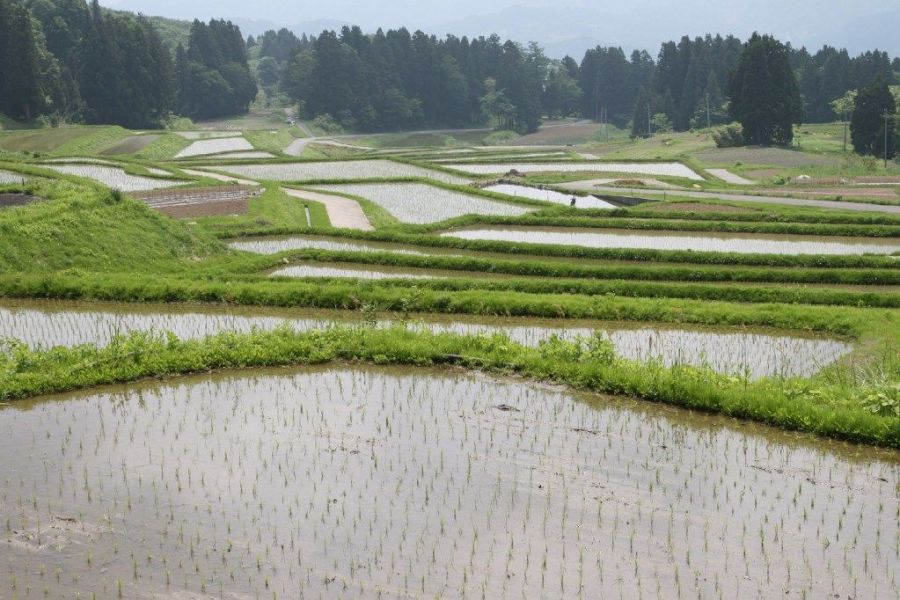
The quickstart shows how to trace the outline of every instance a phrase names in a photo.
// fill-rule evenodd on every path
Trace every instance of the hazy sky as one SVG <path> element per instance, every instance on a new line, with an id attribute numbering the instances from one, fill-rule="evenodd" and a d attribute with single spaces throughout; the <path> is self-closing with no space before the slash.
<path id="1" fill-rule="evenodd" d="M 366 30 L 402 26 L 438 34 L 451 33 L 470 35 L 495 33 L 523 42 L 534 40 L 547 47 L 551 54 L 576 53 L 594 45 L 621 45 L 627 49 L 648 48 L 653 54 L 661 41 L 709 32 L 732 33 L 744 38 L 754 30 L 771 33 L 797 46 L 820 47 L 824 42 L 856 52 L 877 47 L 896 55 L 900 53 L 900 0 L 638 0 L 618 0 L 614 3 L 595 0 L 390 0 L 100 0 L 104 5 L 158 15 L 181 18 L 225 17 L 236 21 L 246 33 L 255 33 L 273 26 L 312 31 L 345 23 L 359 24 Z"/>

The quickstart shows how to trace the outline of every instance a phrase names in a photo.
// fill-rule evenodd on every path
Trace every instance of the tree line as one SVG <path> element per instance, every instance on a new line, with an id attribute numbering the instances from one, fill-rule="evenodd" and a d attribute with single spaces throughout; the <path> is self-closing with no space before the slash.
<path id="1" fill-rule="evenodd" d="M 301 105 L 308 117 L 327 114 L 349 129 L 386 130 L 423 126 L 467 126 L 492 122 L 522 131 L 534 130 L 540 116 L 576 116 L 609 122 L 641 136 L 662 130 L 686 130 L 731 122 L 734 118 L 729 109 L 731 78 L 751 40 L 744 42 L 733 36 L 708 35 L 663 43 L 655 57 L 645 50 L 636 50 L 627 55 L 621 48 L 598 46 L 586 51 L 580 62 L 570 57 L 552 61 L 535 45 L 522 46 L 495 36 L 474 38 L 438 37 L 400 29 L 365 36 L 358 27 L 343 27 L 340 32 L 323 32 L 320 36 L 299 38 L 287 30 L 270 31 L 248 42 L 261 59 L 257 69 L 263 88 L 273 93 L 280 92 Z M 813 54 L 786 44 L 777 46 L 799 95 L 799 113 L 791 115 L 806 122 L 829 122 L 836 118 L 830 102 L 847 92 L 870 84 L 880 75 L 888 84 L 900 81 L 900 59 L 890 59 L 886 52 L 872 51 L 855 56 L 828 46 Z"/>
<path id="2" fill-rule="evenodd" d="M 243 38 L 238 28 L 227 21 L 193 22 L 186 48 L 179 46 L 174 57 L 151 22 L 143 16 L 105 10 L 94 0 L 89 6 L 85 0 L 0 0 L 0 111 L 13 118 L 29 121 L 40 117 L 52 122 L 80 122 L 114 124 L 135 128 L 158 127 L 175 114 L 198 118 L 219 116 L 246 111 L 256 94 L 256 83 L 249 70 Z"/>

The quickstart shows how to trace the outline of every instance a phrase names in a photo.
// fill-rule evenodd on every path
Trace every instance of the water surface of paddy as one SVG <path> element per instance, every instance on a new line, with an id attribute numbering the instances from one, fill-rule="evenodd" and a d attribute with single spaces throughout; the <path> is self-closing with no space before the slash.
<path id="1" fill-rule="evenodd" d="M 553 190 L 541 189 L 533 187 L 511 184 L 495 184 L 482 188 L 488 191 L 509 195 L 516 197 L 521 197 L 579 208 L 606 209 L 613 209 L 618 208 L 610 203 L 592 196 L 584 197 L 561 193 Z M 571 205 L 574 197 L 575 204 Z"/>
<path id="2" fill-rule="evenodd" d="M 707 232 L 693 234 L 663 231 L 642 231 L 638 233 L 630 230 L 535 227 L 480 227 L 448 231 L 441 235 L 471 240 L 486 240 L 524 243 L 580 246 L 594 248 L 621 248 L 667 250 L 689 250 L 711 252 L 729 252 L 759 254 L 823 254 L 832 255 L 891 254 L 900 251 L 900 242 L 892 239 L 874 238 L 711 233 Z"/>
<path id="3" fill-rule="evenodd" d="M 897 598 L 898 453 L 828 443 L 724 419 L 640 403 L 580 395 L 547 386 L 452 372 L 331 366 L 323 369 L 282 370 L 138 384 L 0 407 L 0 523 L 0 583 L 3 597 L 250 598 L 345 597 L 652 598 Z"/>
<path id="4" fill-rule="evenodd" d="M 596 321 L 448 316 L 415 316 L 406 326 L 440 332 L 467 334 L 507 334 L 514 342 L 533 347 L 553 336 L 570 341 L 600 332 L 613 342 L 617 354 L 625 358 L 644 361 L 657 360 L 668 366 L 677 364 L 706 365 L 721 373 L 745 374 L 755 378 L 766 376 L 810 376 L 850 352 L 853 346 L 841 340 L 798 336 L 783 332 L 679 327 Z M 362 314 L 345 311 L 247 308 L 235 307 L 223 308 L 195 305 L 139 305 L 127 304 L 29 301 L 2 301 L 0 305 L 0 338 L 15 338 L 34 349 L 84 344 L 107 345 L 115 335 L 139 331 L 171 332 L 183 339 L 198 339 L 225 331 L 246 332 L 254 328 L 269 329 L 285 325 L 300 331 L 325 328 L 337 325 L 361 325 Z M 379 322 L 386 326 L 396 322 L 389 317 Z"/>

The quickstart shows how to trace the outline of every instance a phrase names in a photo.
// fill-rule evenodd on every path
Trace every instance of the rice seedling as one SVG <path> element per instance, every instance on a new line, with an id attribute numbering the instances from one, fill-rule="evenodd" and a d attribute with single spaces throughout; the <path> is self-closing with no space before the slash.
<path id="1" fill-rule="evenodd" d="M 504 194 L 516 197 L 521 197 L 579 208 L 604 209 L 617 209 L 613 204 L 592 196 L 583 197 L 565 194 L 552 190 L 512 184 L 495 184 L 482 188 L 488 191 Z"/>
<path id="2" fill-rule="evenodd" d="M 897 597 L 898 536 L 879 533 L 896 530 L 898 470 L 895 454 L 812 441 L 722 419 L 566 392 L 552 387 L 490 377 L 392 368 L 330 367 L 140 384 L 0 410 L 0 463 L 8 475 L 0 482 L 0 516 L 11 523 L 0 550 L 0 572 L 10 596 L 44 588 L 51 597 L 219 596 L 272 598 L 307 597 L 487 596 L 494 598 L 551 597 L 769 597 L 789 591 L 805 597 Z"/>
<path id="3" fill-rule="evenodd" d="M 684 164 L 676 162 L 550 162 L 543 163 L 537 162 L 512 162 L 510 163 L 456 163 L 444 165 L 455 170 L 475 175 L 503 174 L 513 170 L 523 173 L 544 172 L 592 172 L 615 173 L 675 177 L 679 177 L 702 182 L 703 177 Z"/>
<path id="4" fill-rule="evenodd" d="M 599 322 L 581 323 L 566 327 L 553 322 L 516 319 L 478 320 L 419 318 L 405 322 L 409 328 L 469 335 L 506 335 L 511 341 L 534 348 L 555 338 L 571 341 L 599 333 L 613 344 L 616 354 L 625 358 L 645 362 L 659 362 L 668 367 L 679 365 L 706 366 L 719 373 L 743 376 L 751 378 L 812 376 L 851 351 L 852 345 L 835 339 L 703 329 L 644 327 Z M 362 323 L 365 317 L 334 311 L 269 311 L 265 314 L 244 311 L 181 309 L 169 306 L 145 307 L 139 310 L 125 305 L 80 305 L 76 303 L 0 303 L 0 338 L 16 339 L 34 349 L 83 345 L 107 346 L 116 336 L 138 331 L 171 333 L 181 339 L 200 339 L 223 332 L 247 333 L 255 329 L 266 330 L 287 326 L 297 331 L 324 329 L 340 324 Z M 306 267 L 301 270 L 277 273 L 285 276 L 381 278 L 415 277 L 411 274 Z M 389 318 L 380 322 L 381 326 L 392 327 L 396 322 Z"/>
<path id="5" fill-rule="evenodd" d="M 367 160 L 306 162 L 248 165 L 225 165 L 215 168 L 224 172 L 254 179 L 285 181 L 347 180 L 357 179 L 422 177 L 453 184 L 464 184 L 469 181 L 461 177 L 412 165 L 382 159 Z"/>
<path id="6" fill-rule="evenodd" d="M 188 158 L 206 155 L 216 155 L 230 152 L 249 151 L 253 151 L 254 147 L 244 137 L 223 137 L 217 138 L 204 139 L 192 142 L 191 144 L 177 153 L 174 158 Z"/>
<path id="7" fill-rule="evenodd" d="M 28 176 L 10 171 L 0 170 L 0 185 L 17 184 L 21 184 L 31 179 Z"/>
<path id="8" fill-rule="evenodd" d="M 98 165 L 55 165 L 45 165 L 50 169 L 62 173 L 92 179 L 110 188 L 126 192 L 158 189 L 183 185 L 183 181 L 160 179 L 131 175 L 121 168 Z"/>
<path id="9" fill-rule="evenodd" d="M 528 213 L 529 209 L 472 195 L 418 183 L 391 183 L 389 184 L 340 184 L 315 186 L 315 189 L 360 197 L 376 204 L 404 223 L 424 224 L 438 222 L 467 215 L 519 216 Z"/>
<path id="10" fill-rule="evenodd" d="M 832 238 L 751 234 L 725 234 L 709 233 L 686 235 L 673 232 L 645 232 L 637 233 L 621 230 L 603 230 L 595 229 L 516 227 L 479 227 L 449 231 L 441 235 L 469 240 L 483 240 L 596 248 L 643 249 L 671 251 L 725 252 L 732 253 L 791 255 L 840 255 L 891 254 L 900 252 L 900 243 L 892 239 L 862 238 Z"/>

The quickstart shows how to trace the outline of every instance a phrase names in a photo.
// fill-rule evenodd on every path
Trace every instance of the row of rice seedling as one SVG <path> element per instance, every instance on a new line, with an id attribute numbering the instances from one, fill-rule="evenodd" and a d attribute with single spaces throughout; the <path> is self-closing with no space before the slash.
<path id="1" fill-rule="evenodd" d="M 47 165 L 48 168 L 61 173 L 83 177 L 94 180 L 112 189 L 117 189 L 126 192 L 159 189 L 183 185 L 184 181 L 151 178 L 129 174 L 123 168 L 98 165 Z"/>
<path id="2" fill-rule="evenodd" d="M 368 160 L 331 161 L 236 165 L 225 165 L 211 168 L 232 174 L 259 180 L 294 181 L 342 180 L 383 178 L 388 179 L 423 177 L 453 184 L 466 184 L 468 180 L 454 175 L 413 165 L 381 159 Z"/>
<path id="3" fill-rule="evenodd" d="M 481 376 L 352 367 L 138 385 L 130 389 L 80 394 L 63 401 L 0 410 L 0 465 L 9 476 L 0 480 L 0 517 L 8 543 L 0 545 L 4 595 L 128 597 L 159 595 L 183 597 L 398 597 L 725 597 L 892 598 L 898 596 L 897 468 L 890 456 L 819 444 L 720 419 L 582 397 L 545 386 Z"/>
<path id="4" fill-rule="evenodd" d="M 211 155 L 242 151 L 253 151 L 254 147 L 243 137 L 223 137 L 221 138 L 203 139 L 195 141 L 188 146 L 177 153 L 174 158 L 187 158 L 207 155 Z"/>
<path id="5" fill-rule="evenodd" d="M 0 185 L 17 184 L 21 184 L 25 182 L 30 178 L 25 175 L 10 171 L 0 170 Z"/>
<path id="6" fill-rule="evenodd" d="M 502 194 L 579 208 L 590 209 L 614 209 L 619 208 L 604 200 L 591 196 L 586 197 L 563 193 L 553 190 L 513 184 L 500 183 L 483 187 L 484 190 Z"/>
<path id="7" fill-rule="evenodd" d="M 530 209 L 473 195 L 419 183 L 391 183 L 389 184 L 347 184 L 317 185 L 314 189 L 359 197 L 376 204 L 403 223 L 423 224 L 443 221 L 453 218 L 471 214 L 507 216 L 518 216 L 527 213 Z"/>
<path id="8" fill-rule="evenodd" d="M 476 227 L 445 232 L 441 235 L 473 240 L 487 240 L 518 243 L 583 246 L 591 248 L 636 249 L 733 253 L 790 255 L 839 255 L 892 254 L 900 252 L 900 242 L 893 239 L 869 238 L 822 238 L 800 239 L 796 236 L 767 236 L 751 234 L 722 234 L 708 233 L 692 235 L 680 235 L 674 232 L 648 232 L 634 233 L 626 231 L 602 230 L 582 230 L 571 228 L 505 227 Z"/>
<path id="9" fill-rule="evenodd" d="M 751 378 L 811 376 L 852 350 L 851 344 L 836 339 L 804 337 L 775 333 L 768 334 L 723 330 L 695 330 L 683 328 L 641 327 L 599 322 L 570 325 L 522 320 L 495 320 L 481 321 L 419 318 L 408 326 L 435 332 L 449 332 L 469 335 L 502 334 L 519 344 L 534 348 L 554 337 L 569 341 L 599 333 L 611 341 L 616 353 L 624 358 L 646 362 L 659 361 L 666 366 L 682 365 L 707 366 L 718 373 L 746 375 Z M 215 310 L 180 309 L 161 306 L 141 309 L 120 305 L 87 306 L 68 303 L 0 304 L 0 338 L 16 339 L 35 349 L 86 344 L 105 346 L 116 336 L 139 331 L 169 332 L 181 339 L 200 339 L 226 331 L 241 332 L 287 326 L 298 331 L 327 328 L 339 323 L 358 322 L 359 316 L 340 313 L 282 313 L 271 311 L 261 314 Z M 327 271 L 327 277 L 348 276 L 344 270 L 312 267 Z M 351 276 L 377 278 L 378 272 L 359 273 L 351 270 Z M 403 275 L 384 273 L 384 277 L 398 277 Z M 305 269 L 302 276 L 310 276 L 310 268 Z M 383 324 L 394 325 L 390 317 Z"/>
<path id="10" fill-rule="evenodd" d="M 280 237 L 256 239 L 242 239 L 229 243 L 229 247 L 237 250 L 267 255 L 296 250 L 307 249 L 315 249 L 342 252 L 390 252 L 399 254 L 419 256 L 429 256 L 438 254 L 425 249 L 419 250 L 399 248 L 390 248 L 358 241 L 321 238 L 302 236 L 293 236 L 289 237 Z"/>
<path id="11" fill-rule="evenodd" d="M 538 162 L 511 162 L 509 163 L 455 163 L 443 165 L 452 169 L 474 175 L 483 175 L 502 174 L 513 170 L 523 173 L 550 172 L 583 173 L 596 172 L 632 174 L 656 176 L 677 177 L 698 181 L 702 181 L 703 177 L 687 166 L 682 163 L 674 162 L 659 162 L 655 163 L 645 162 L 551 162 L 542 163 Z"/>

